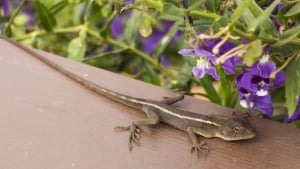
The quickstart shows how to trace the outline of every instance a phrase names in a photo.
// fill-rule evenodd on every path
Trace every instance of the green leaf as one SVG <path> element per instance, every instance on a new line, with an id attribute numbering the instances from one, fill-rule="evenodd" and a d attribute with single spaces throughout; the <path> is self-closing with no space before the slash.
<path id="1" fill-rule="evenodd" d="M 96 3 L 100 6 L 102 6 L 104 4 L 103 0 L 95 0 Z"/>
<path id="2" fill-rule="evenodd" d="M 271 14 L 273 10 L 280 1 L 281 0 L 275 0 L 267 9 L 262 12 L 261 13 L 255 20 L 251 21 L 251 22 L 248 27 L 249 30 L 251 31 L 255 31 L 258 26 L 262 24 L 263 24 L 264 21 L 268 19 L 270 19 L 270 14 Z"/>
<path id="3" fill-rule="evenodd" d="M 11 26 L 14 22 L 15 19 L 20 12 L 21 10 L 24 6 L 26 0 L 21 0 L 21 1 L 18 5 L 17 7 L 12 13 L 9 17 L 9 21 L 8 19 L 7 23 L 4 28 L 3 32 L 1 31 L 0 35 L 2 34 L 8 36 L 9 38 L 12 34 L 12 31 Z"/>
<path id="4" fill-rule="evenodd" d="M 104 27 L 101 29 L 99 35 L 100 33 L 100 36 L 105 38 L 106 37 L 110 37 L 110 28 L 113 21 L 117 13 L 118 12 L 114 11 L 113 12 L 107 20 L 107 21 Z"/>
<path id="5" fill-rule="evenodd" d="M 224 70 L 221 68 L 220 68 L 216 70 L 219 70 L 217 71 L 220 77 L 220 82 L 219 80 L 220 87 L 219 85 L 218 93 L 221 99 L 222 105 L 228 107 L 233 107 L 235 103 L 236 99 L 236 98 L 233 91 L 234 87 L 232 86 L 236 83 L 232 83 L 232 78 L 225 74 Z"/>
<path id="6" fill-rule="evenodd" d="M 63 0 L 59 2 L 54 5 L 50 8 L 50 10 L 52 14 L 56 14 L 57 13 L 63 9 L 69 4 L 68 1 L 64 0 Z"/>
<path id="7" fill-rule="evenodd" d="M 190 60 L 193 58 L 185 58 L 183 59 L 187 62 L 184 62 L 184 63 L 181 67 L 179 72 L 177 80 L 179 80 L 176 83 L 176 88 L 180 89 L 184 89 L 185 90 L 190 91 L 192 82 L 193 76 L 191 72 L 192 72 L 192 68 L 191 64 L 189 64 L 186 60 L 190 59 Z M 190 62 L 192 62 L 191 60 Z"/>
<path id="8" fill-rule="evenodd" d="M 257 60 L 262 54 L 263 49 L 262 48 L 261 41 L 262 40 L 258 39 L 254 41 L 249 44 L 250 45 L 248 49 L 243 58 L 243 63 L 248 66 L 254 65 L 252 64 L 257 61 Z"/>
<path id="9" fill-rule="evenodd" d="M 4 23 L 9 21 L 10 17 L 8 16 L 0 16 L 0 24 Z"/>
<path id="10" fill-rule="evenodd" d="M 263 11 L 255 2 L 255 1 L 252 0 L 249 6 L 248 7 L 244 9 L 244 12 L 242 16 L 243 21 L 245 22 L 248 28 L 249 31 L 251 28 L 250 26 L 252 22 L 262 15 Z M 260 37 L 267 38 L 278 37 L 278 33 L 277 30 L 272 21 L 270 18 L 266 18 L 259 26 L 259 31 L 260 29 L 259 36 Z M 235 0 L 237 6 L 242 5 L 242 3 L 245 1 L 241 0 Z"/>
<path id="11" fill-rule="evenodd" d="M 73 60 L 82 61 L 84 57 L 86 50 L 86 33 L 85 31 L 81 31 L 79 35 L 79 37 L 75 38 L 69 43 L 68 50 L 68 58 Z"/>
<path id="12" fill-rule="evenodd" d="M 300 25 L 297 26 L 293 28 L 289 29 L 283 33 L 278 42 L 273 45 L 275 46 L 283 46 L 290 42 L 291 41 L 297 38 L 300 32 Z"/>
<path id="13" fill-rule="evenodd" d="M 251 22 L 252 21 L 256 19 L 256 17 L 251 11 L 249 8 L 250 8 L 250 5 L 252 5 L 252 1 L 251 0 L 251 4 L 247 5 L 246 9 L 245 7 L 242 15 L 242 17 L 243 19 L 248 26 Z M 238 6 L 242 6 L 244 2 L 243 0 L 235 0 L 236 5 Z M 238 12 L 236 15 L 235 17 L 238 17 Z M 246 5 L 245 3 L 244 5 Z M 259 10 L 258 12 L 260 12 Z"/>
<path id="14" fill-rule="evenodd" d="M 200 6 L 205 2 L 207 1 L 205 0 L 190 0 L 188 10 L 187 8 L 188 11 L 193 10 L 199 8 L 199 6 Z"/>
<path id="15" fill-rule="evenodd" d="M 125 27 L 122 39 L 126 44 L 130 45 L 134 45 L 135 43 L 136 38 L 138 34 L 140 23 L 141 25 L 141 12 L 134 10 L 131 15 L 130 19 L 128 20 L 127 21 L 125 25 L 127 27 Z"/>
<path id="16" fill-rule="evenodd" d="M 166 2 L 164 2 L 163 12 L 159 15 L 159 19 L 162 19 L 176 21 L 183 20 L 184 12 L 184 10 L 170 3 Z"/>
<path id="17" fill-rule="evenodd" d="M 204 19 L 200 19 L 198 20 L 194 20 L 193 23 L 193 29 L 194 27 L 195 31 L 200 32 L 205 32 L 209 30 L 210 27 L 211 29 L 212 21 L 210 20 Z"/>
<path id="18" fill-rule="evenodd" d="M 293 6 L 293 7 L 284 15 L 288 17 L 291 16 L 295 15 L 300 13 L 300 2 L 297 2 L 299 3 L 295 3 L 297 4 Z"/>
<path id="19" fill-rule="evenodd" d="M 227 18 L 229 17 L 223 16 L 220 17 L 212 23 L 210 27 L 213 28 L 214 31 L 217 32 L 221 29 L 219 28 L 223 28 L 227 26 L 228 24 L 229 21 L 230 23 L 230 19 Z"/>
<path id="20" fill-rule="evenodd" d="M 164 5 L 162 0 L 144 0 L 145 3 L 148 7 L 153 8 L 161 12 L 163 9 Z"/>
<path id="21" fill-rule="evenodd" d="M 218 13 L 219 12 L 221 0 L 206 0 L 205 4 L 207 9 L 215 13 Z"/>
<path id="22" fill-rule="evenodd" d="M 176 23 L 170 28 L 169 29 L 169 30 L 161 39 L 158 43 L 156 47 L 155 52 L 156 56 L 160 56 L 165 50 L 170 43 L 173 38 L 175 35 L 178 29 L 177 29 L 178 27 Z"/>
<path id="23" fill-rule="evenodd" d="M 47 32 L 51 32 L 53 31 L 53 27 L 57 26 L 56 25 L 56 21 L 54 16 L 46 6 L 38 0 L 36 2 L 36 6 L 37 14 L 39 22 L 42 26 Z"/>
<path id="24" fill-rule="evenodd" d="M 110 4 L 109 3 L 105 5 L 101 8 L 101 13 L 103 17 L 108 17 L 111 12 L 112 8 Z"/>
<path id="25" fill-rule="evenodd" d="M 129 49 L 125 49 L 121 48 L 122 49 L 117 49 L 107 52 L 102 53 L 98 55 L 89 57 L 84 59 L 84 62 L 90 62 L 91 60 L 95 60 L 102 59 L 104 57 L 108 57 L 119 54 L 128 50 Z"/>
<path id="26" fill-rule="evenodd" d="M 70 3 L 75 4 L 81 3 L 81 2 L 85 0 L 66 0 Z"/>
<path id="27" fill-rule="evenodd" d="M 297 107 L 298 97 L 300 94 L 300 58 L 299 56 L 290 61 L 286 69 L 285 90 L 285 92 L 286 104 L 289 116 L 291 116 Z"/>
<path id="28" fill-rule="evenodd" d="M 206 75 L 206 76 L 200 79 L 200 84 L 202 85 L 206 92 L 210 97 L 209 96 L 210 101 L 211 101 L 217 104 L 221 104 L 221 100 L 218 93 L 214 87 L 213 85 L 213 81 Z"/>
<path id="29" fill-rule="evenodd" d="M 238 6 L 234 11 L 232 16 L 231 19 L 231 25 L 232 25 L 242 16 L 245 9 L 250 5 L 251 1 L 252 0 L 246 0 L 244 1 L 239 5 Z"/>
<path id="30" fill-rule="evenodd" d="M 158 75 L 151 66 L 147 63 L 145 63 L 145 65 L 146 71 L 144 75 L 143 73 L 143 80 L 150 83 L 155 85 L 160 86 L 160 81 L 158 77 Z"/>
<path id="31" fill-rule="evenodd" d="M 147 14 L 148 13 L 144 13 L 142 14 L 142 18 L 141 22 L 142 21 L 139 28 L 139 32 L 141 36 L 145 38 L 149 37 L 152 33 L 153 32 L 152 25 L 152 16 Z"/>
<path id="32" fill-rule="evenodd" d="M 218 19 L 219 15 L 218 15 L 214 13 L 210 13 L 197 10 L 192 10 L 188 13 L 190 16 L 203 18 L 208 19 L 214 20 Z"/>

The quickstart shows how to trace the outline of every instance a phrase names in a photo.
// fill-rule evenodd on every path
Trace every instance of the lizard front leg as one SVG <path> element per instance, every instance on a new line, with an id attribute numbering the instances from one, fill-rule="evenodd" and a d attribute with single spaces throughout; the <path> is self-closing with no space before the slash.
<path id="1" fill-rule="evenodd" d="M 166 104 L 171 105 L 179 101 L 184 99 L 184 95 L 182 94 L 177 94 L 176 96 L 172 97 L 168 97 L 165 99 L 159 102 Z"/>
<path id="2" fill-rule="evenodd" d="M 198 158 L 199 158 L 202 153 L 204 153 L 204 154 L 208 152 L 209 148 L 205 142 L 206 141 L 201 140 L 199 143 L 199 141 L 196 134 L 195 128 L 191 127 L 188 127 L 190 128 L 186 128 L 188 129 L 186 130 L 190 137 L 193 145 L 191 149 L 191 153 L 194 153 L 195 152 Z"/>
<path id="3" fill-rule="evenodd" d="M 141 126 L 152 126 L 158 124 L 160 121 L 159 117 L 157 114 L 151 107 L 144 105 L 143 108 L 143 110 L 147 116 L 147 119 L 145 119 L 134 121 L 128 126 L 119 126 L 115 127 L 115 130 L 121 130 L 125 131 L 130 130 L 130 132 L 128 144 L 130 150 L 132 150 L 133 144 L 133 143 L 138 144 L 139 142 L 141 132 L 140 127 Z"/>

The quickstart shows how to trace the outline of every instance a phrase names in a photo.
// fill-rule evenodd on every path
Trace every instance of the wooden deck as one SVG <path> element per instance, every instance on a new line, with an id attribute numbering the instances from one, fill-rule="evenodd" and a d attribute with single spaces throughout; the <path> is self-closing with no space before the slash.
<path id="1" fill-rule="evenodd" d="M 176 169 L 194 169 L 198 168 L 215 169 L 239 169 L 243 168 L 268 169 L 278 168 L 287 169 L 300 169 L 300 130 L 285 124 L 259 118 L 251 118 L 250 120 L 257 130 L 258 134 L 255 139 L 245 141 L 227 142 L 220 139 L 205 139 L 211 149 L 208 155 L 197 159 L 195 155 L 190 155 L 191 142 L 186 133 L 163 124 L 157 126 L 153 128 L 144 127 L 141 140 L 141 145 L 136 147 L 130 152 L 127 145 L 128 137 L 128 132 L 114 132 L 113 128 L 118 125 L 126 125 L 134 119 L 144 118 L 143 114 L 138 111 L 114 102 L 92 92 L 70 80 L 29 55 L 0 39 L 0 75 L 1 79 L 0 86 L 0 169 L 22 169 L 26 168 L 35 169 L 118 169 L 122 168 L 165 169 L 169 168 Z M 160 100 L 165 91 L 164 89 L 86 65 L 58 57 L 54 57 L 50 54 L 39 51 L 45 56 L 72 71 L 79 74 L 100 85 L 127 95 L 152 99 Z M 223 114 L 230 115 L 233 110 L 207 102 L 188 97 L 181 101 L 174 106 L 205 114 Z"/>

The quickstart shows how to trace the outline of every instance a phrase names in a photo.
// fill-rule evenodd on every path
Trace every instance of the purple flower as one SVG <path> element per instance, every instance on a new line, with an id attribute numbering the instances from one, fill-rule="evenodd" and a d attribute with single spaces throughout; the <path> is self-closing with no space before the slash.
<path id="1" fill-rule="evenodd" d="M 236 66 L 238 65 L 242 65 L 242 62 L 238 56 L 234 56 L 226 60 L 222 65 L 223 70 L 224 68 L 225 74 L 234 74 L 236 70 Z M 236 47 L 236 45 L 232 43 L 228 42 L 226 42 L 220 46 L 219 51 L 219 55 L 223 55 L 224 54 L 235 47 Z M 218 39 L 217 40 L 209 41 L 204 40 L 204 45 L 207 50 L 212 52 L 214 47 L 222 40 Z"/>
<path id="2" fill-rule="evenodd" d="M 270 78 L 269 77 L 273 71 L 274 72 L 276 70 L 276 66 L 273 62 L 269 61 L 269 56 L 267 52 L 265 55 L 263 55 L 261 59 L 253 65 L 250 69 L 253 76 L 251 80 L 251 84 L 252 83 L 254 88 L 257 90 L 256 93 L 259 96 L 264 96 L 268 94 L 268 91 L 282 85 L 284 83 L 285 77 L 283 72 L 281 72 L 277 73 L 273 83 L 271 86 L 270 82 Z"/>
<path id="3" fill-rule="evenodd" d="M 28 20 L 26 24 L 27 28 L 33 25 L 34 25 L 35 21 L 35 11 L 33 2 L 29 1 L 30 2 L 25 2 L 25 4 L 23 8 L 21 10 L 22 14 L 24 14 L 27 18 Z M 9 0 L 3 0 L 1 5 L 1 3 L 0 2 L 1 7 L 3 10 L 5 16 L 10 16 L 11 14 L 10 8 L 16 8 L 20 5 L 21 0 L 13 0 L 7 1 Z M 14 10 L 16 9 L 12 9 Z"/>
<path id="4" fill-rule="evenodd" d="M 9 16 L 10 14 L 9 6 L 9 2 L 7 0 L 3 0 L 2 2 L 2 6 L 1 4 L 4 14 L 4 16 Z"/>
<path id="5" fill-rule="evenodd" d="M 128 0 L 125 2 L 125 6 L 134 4 L 135 2 L 135 0 Z"/>
<path id="6" fill-rule="evenodd" d="M 110 30 L 112 35 L 115 39 L 119 39 L 123 34 L 123 26 L 122 19 L 118 16 L 116 16 L 113 21 L 111 25 Z"/>
<path id="7" fill-rule="evenodd" d="M 227 75 L 234 74 L 236 70 L 236 66 L 238 65 L 242 65 L 242 62 L 238 56 L 233 56 L 235 57 L 232 57 L 226 60 L 225 63 L 223 63 L 222 67 Z"/>
<path id="8" fill-rule="evenodd" d="M 166 55 L 162 55 L 160 61 L 160 62 L 163 66 L 168 67 L 170 64 L 169 60 Z"/>
<path id="9" fill-rule="evenodd" d="M 164 21 L 163 24 L 164 25 L 160 28 L 155 27 L 153 28 L 153 32 L 150 36 L 146 38 L 141 36 L 139 37 L 141 40 L 143 44 L 143 51 L 145 51 L 147 53 L 151 53 L 155 50 L 158 43 L 163 40 L 164 35 L 166 34 L 173 25 L 175 23 L 172 21 Z M 174 43 L 181 37 L 182 33 L 181 31 L 177 31 L 175 35 L 172 40 Z"/>
<path id="10" fill-rule="evenodd" d="M 211 64 L 216 64 L 216 57 L 214 53 L 214 51 L 216 47 L 217 46 L 218 46 L 217 50 L 219 51 L 215 53 L 219 55 L 223 55 L 224 54 L 230 50 L 236 47 L 236 45 L 232 43 L 228 42 L 224 42 L 220 39 L 215 39 L 217 40 L 204 40 L 201 46 L 198 43 L 194 49 L 183 49 L 179 51 L 179 55 L 180 54 L 184 56 L 191 56 L 195 58 L 197 58 L 197 63 L 195 67 L 193 69 L 193 74 L 197 77 L 201 78 L 206 74 L 207 74 L 211 75 L 214 79 L 219 80 L 219 76 L 216 73 L 216 72 L 215 68 L 211 67 Z M 222 65 L 223 70 L 224 68 L 225 74 L 234 74 L 236 70 L 236 66 L 242 64 L 241 60 L 237 56 L 233 56 L 225 61 Z"/>
<path id="11" fill-rule="evenodd" d="M 238 78 L 237 84 L 240 97 L 240 103 L 242 107 L 247 108 L 250 114 L 254 114 L 253 113 L 254 110 L 258 110 L 266 117 L 270 118 L 271 117 L 273 113 L 273 109 L 271 97 L 268 91 L 262 91 L 264 90 L 258 88 L 258 86 L 253 79 L 257 78 L 257 76 L 254 76 L 253 72 L 249 71 L 248 72 L 242 73 Z"/>
<path id="12" fill-rule="evenodd" d="M 289 117 L 287 112 L 286 114 L 285 112 L 285 116 L 284 119 L 286 123 L 288 123 L 292 122 L 296 120 L 300 120 L 300 96 L 298 96 L 298 105 L 297 109 L 293 112 L 292 116 Z"/>
<path id="13" fill-rule="evenodd" d="M 211 53 L 211 52 L 204 49 L 198 44 L 193 48 L 183 49 L 181 49 L 178 53 L 184 56 L 196 58 L 196 65 L 192 68 L 193 75 L 199 78 L 203 78 L 205 74 L 207 74 L 211 76 L 216 80 L 219 80 L 220 78 L 218 74 L 217 73 L 215 68 L 211 66 L 211 64 L 215 64 L 216 59 L 215 55 Z"/>
<path id="14" fill-rule="evenodd" d="M 264 117 L 269 118 L 272 116 L 273 112 L 272 100 L 270 95 L 269 90 L 273 89 L 283 84 L 285 77 L 282 71 L 277 73 L 273 83 L 271 85 L 270 81 L 271 81 L 269 77 L 271 73 L 275 71 L 276 67 L 274 63 L 268 60 L 269 58 L 268 52 L 266 52 L 259 61 L 254 64 L 248 71 L 244 71 L 238 76 L 237 81 L 237 85 L 240 97 L 240 103 L 243 107 L 248 109 L 251 114 L 253 113 L 253 110 L 258 110 L 262 113 Z"/>
<path id="15" fill-rule="evenodd" d="M 162 23 L 162 27 L 159 28 L 155 27 L 153 28 L 153 32 L 150 37 L 145 38 L 141 36 L 137 37 L 140 39 L 138 39 L 139 41 L 142 45 L 143 50 L 145 53 L 152 54 L 156 48 L 158 43 L 161 41 L 164 36 L 169 30 L 174 23 L 175 22 L 169 21 L 165 21 Z M 122 17 L 119 16 L 115 17 L 110 28 L 111 33 L 113 38 L 118 39 L 119 39 L 123 36 L 124 32 L 124 24 L 125 26 L 127 20 L 131 17 L 132 11 L 125 11 L 125 15 Z M 182 33 L 181 31 L 177 31 L 175 35 L 172 40 L 174 43 L 181 37 Z"/>

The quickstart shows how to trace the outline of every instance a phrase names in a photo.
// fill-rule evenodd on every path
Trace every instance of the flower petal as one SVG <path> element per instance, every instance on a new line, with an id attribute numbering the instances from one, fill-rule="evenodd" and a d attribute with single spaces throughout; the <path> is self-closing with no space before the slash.
<path id="1" fill-rule="evenodd" d="M 236 69 L 235 66 L 233 58 L 230 58 L 229 60 L 228 58 L 222 66 L 223 70 L 224 68 L 225 74 L 229 75 L 230 74 L 234 74 Z"/>
<path id="2" fill-rule="evenodd" d="M 291 117 L 288 116 L 288 113 L 285 114 L 284 120 L 286 123 L 290 123 L 296 120 L 300 120 L 300 111 L 295 111 Z"/>
<path id="3" fill-rule="evenodd" d="M 160 62 L 163 66 L 168 67 L 170 65 L 168 57 L 166 55 L 162 55 Z"/>
<path id="4" fill-rule="evenodd" d="M 233 48 L 237 46 L 236 45 L 232 43 L 228 42 L 226 42 L 220 47 L 219 51 L 221 52 L 218 54 L 223 55 L 224 54 Z"/>
<path id="5" fill-rule="evenodd" d="M 216 71 L 217 70 L 213 67 L 208 67 L 210 68 L 205 68 L 205 73 L 210 75 L 216 80 L 220 80 L 220 78 Z"/>
<path id="6" fill-rule="evenodd" d="M 194 76 L 199 78 L 203 78 L 205 74 L 205 69 L 202 68 L 202 69 L 198 67 L 194 66 L 196 67 L 193 67 L 192 71 Z"/>
<path id="7" fill-rule="evenodd" d="M 241 73 L 237 79 L 237 84 L 239 88 L 243 88 L 249 92 L 251 93 L 255 93 L 257 90 L 257 86 L 253 84 L 252 80 L 254 76 L 255 75 L 251 73 L 253 72 L 248 71 L 248 72 L 245 71 Z"/>
<path id="8" fill-rule="evenodd" d="M 255 109 L 259 110 L 263 115 L 264 118 L 271 118 L 272 114 L 273 114 L 273 110 L 272 101 L 270 94 L 269 94 L 265 96 L 257 96 L 255 99 Z"/>
<path id="9" fill-rule="evenodd" d="M 268 90 L 261 89 L 257 91 L 256 94 L 258 96 L 265 96 L 269 94 Z"/>
<path id="10" fill-rule="evenodd" d="M 254 104 L 253 102 L 247 102 L 247 100 L 240 100 L 240 105 L 245 108 L 253 108 Z"/>
<path id="11" fill-rule="evenodd" d="M 194 50 L 196 55 L 200 57 L 207 57 L 210 61 L 211 62 L 214 64 L 216 64 L 216 59 L 215 55 L 214 55 L 209 51 L 206 50 L 202 48 L 198 45 L 197 44 Z"/>
<path id="12" fill-rule="evenodd" d="M 212 51 L 215 46 L 221 41 L 221 39 L 218 39 L 214 40 L 210 40 L 212 41 L 206 40 L 203 41 L 205 46 L 205 49 L 209 50 L 207 51 Z"/>
<path id="13" fill-rule="evenodd" d="M 282 72 L 279 72 L 277 73 L 275 78 L 274 81 L 272 88 L 272 89 L 280 86 L 285 82 L 285 76 L 284 72 L 280 71 Z"/>
<path id="14" fill-rule="evenodd" d="M 262 63 L 257 63 L 252 66 L 251 69 L 254 72 L 256 72 L 261 76 L 265 78 L 269 78 L 270 74 L 276 70 L 276 66 L 273 62 L 269 61 L 268 62 Z"/>
<path id="15" fill-rule="evenodd" d="M 295 121 L 296 120 L 300 120 L 300 112 L 299 108 L 300 104 L 300 96 L 298 96 L 298 107 L 293 113 L 291 117 L 288 116 L 288 113 L 286 113 L 284 118 L 285 122 L 289 123 Z"/>
<path id="16" fill-rule="evenodd" d="M 2 7 L 4 14 L 4 16 L 10 16 L 9 2 L 8 0 L 3 0 L 2 3 Z"/>
<path id="17" fill-rule="evenodd" d="M 194 49 L 188 48 L 184 49 L 179 50 L 178 54 L 179 53 L 181 55 L 185 56 L 194 57 L 195 56 Z"/>

